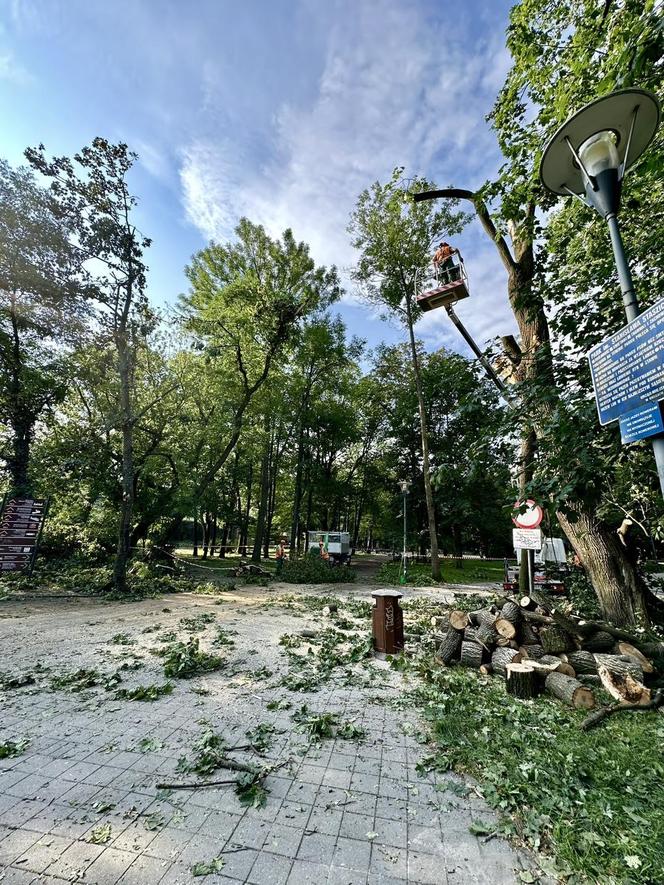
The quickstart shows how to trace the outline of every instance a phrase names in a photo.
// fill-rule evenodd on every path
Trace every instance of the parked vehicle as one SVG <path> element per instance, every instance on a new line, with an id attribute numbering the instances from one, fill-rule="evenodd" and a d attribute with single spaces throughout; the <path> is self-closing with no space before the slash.
<path id="1" fill-rule="evenodd" d="M 307 551 L 319 550 L 321 540 L 329 555 L 331 564 L 349 564 L 352 552 L 350 545 L 350 534 L 345 532 L 308 531 Z"/>

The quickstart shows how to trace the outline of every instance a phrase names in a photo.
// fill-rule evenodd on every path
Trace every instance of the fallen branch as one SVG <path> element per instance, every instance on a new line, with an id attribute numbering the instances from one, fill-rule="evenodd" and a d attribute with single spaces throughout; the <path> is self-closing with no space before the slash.
<path id="1" fill-rule="evenodd" d="M 660 689 L 654 695 L 649 703 L 645 704 L 619 704 L 603 707 L 587 716 L 580 725 L 581 730 L 589 730 L 597 725 L 606 718 L 614 713 L 626 711 L 643 711 L 656 709 L 664 704 L 664 692 Z"/>

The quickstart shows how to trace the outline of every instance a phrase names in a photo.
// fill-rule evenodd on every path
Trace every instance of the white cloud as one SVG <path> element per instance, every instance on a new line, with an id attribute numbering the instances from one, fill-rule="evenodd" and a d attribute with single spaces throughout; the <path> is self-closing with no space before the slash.
<path id="1" fill-rule="evenodd" d="M 238 218 L 244 214 L 264 224 L 274 236 L 291 226 L 296 237 L 307 240 L 317 261 L 345 268 L 353 264 L 354 256 L 346 229 L 350 212 L 360 191 L 375 179 L 386 179 L 395 165 L 406 165 L 407 174 L 425 174 L 441 182 L 473 187 L 495 171 L 498 159 L 494 139 L 484 120 L 509 62 L 500 34 L 486 38 L 473 37 L 473 45 L 458 19 L 454 22 L 456 39 L 451 39 L 448 20 L 433 29 L 424 9 L 393 0 L 369 4 L 338 3 L 330 14 L 326 54 L 314 99 L 275 107 L 271 130 L 264 133 L 267 151 L 259 164 L 252 160 L 252 147 L 243 142 L 244 134 L 194 136 L 182 151 L 181 180 L 183 205 L 188 219 L 208 238 L 228 238 Z M 461 238 L 473 246 L 467 257 L 474 297 L 460 309 L 481 341 L 503 331 L 509 321 L 502 268 L 490 244 L 475 232 Z M 459 349 L 459 341 L 446 316 L 437 312 L 424 318 L 418 330 L 429 346 L 444 343 Z M 214 107 L 214 80 L 205 78 L 205 107 Z"/>
<path id="2" fill-rule="evenodd" d="M 0 55 L 0 79 L 6 80 L 19 86 L 30 85 L 34 80 L 33 76 L 18 62 L 10 52 L 2 52 Z"/>

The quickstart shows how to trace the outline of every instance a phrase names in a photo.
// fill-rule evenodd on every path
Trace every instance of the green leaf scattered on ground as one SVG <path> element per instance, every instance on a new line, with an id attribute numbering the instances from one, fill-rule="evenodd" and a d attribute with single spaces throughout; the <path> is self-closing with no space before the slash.
<path id="1" fill-rule="evenodd" d="M 107 843 L 110 841 L 112 833 L 112 829 L 110 824 L 103 824 L 93 829 L 86 838 L 87 843 L 102 845 Z"/>
<path id="2" fill-rule="evenodd" d="M 17 741 L 10 740 L 0 743 L 0 759 L 12 758 L 23 754 L 29 745 L 30 742 L 28 738 Z"/>
<path id="3" fill-rule="evenodd" d="M 218 856 L 209 861 L 195 863 L 191 868 L 191 874 L 195 877 L 200 877 L 216 873 L 221 871 L 225 862 L 221 856 Z"/>
<path id="4" fill-rule="evenodd" d="M 132 689 L 120 689 L 115 694 L 115 698 L 120 699 L 138 701 L 153 702 L 164 696 L 172 693 L 173 689 L 173 684 L 169 682 L 162 685 L 153 684 L 146 686 L 138 686 Z"/>

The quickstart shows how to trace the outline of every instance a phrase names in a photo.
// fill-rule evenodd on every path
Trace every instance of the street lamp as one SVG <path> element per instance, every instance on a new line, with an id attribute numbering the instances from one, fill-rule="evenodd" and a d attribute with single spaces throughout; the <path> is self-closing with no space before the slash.
<path id="1" fill-rule="evenodd" d="M 410 483 L 406 479 L 398 483 L 403 496 L 403 546 L 402 561 L 403 567 L 401 579 L 400 581 L 402 585 L 406 583 L 407 567 L 406 549 L 407 545 L 407 496 L 409 492 Z"/>
<path id="2" fill-rule="evenodd" d="M 626 89 L 611 94 L 589 103 L 569 119 L 554 135 L 545 148 L 540 165 L 541 181 L 547 189 L 558 195 L 570 195 L 593 207 L 607 221 L 627 319 L 629 323 L 639 316 L 639 307 L 619 228 L 617 215 L 619 209 L 622 184 L 626 171 L 645 151 L 652 140 L 659 124 L 661 113 L 659 102 L 655 95 L 642 89 Z M 652 438 L 660 484 L 664 493 L 664 438 Z"/>

